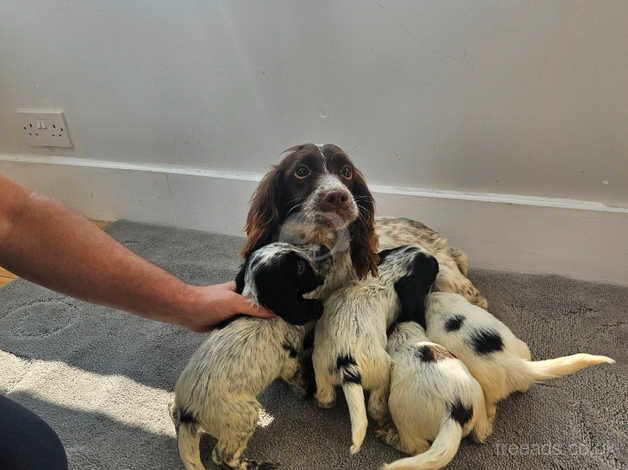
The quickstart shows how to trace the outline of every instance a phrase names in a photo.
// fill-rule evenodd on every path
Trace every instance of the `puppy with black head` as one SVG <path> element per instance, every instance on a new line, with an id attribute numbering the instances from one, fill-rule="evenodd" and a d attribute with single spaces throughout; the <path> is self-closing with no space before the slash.
<path id="1" fill-rule="evenodd" d="M 466 298 L 454 293 L 436 292 L 428 296 L 426 312 L 427 332 L 428 337 L 444 346 L 463 362 L 481 385 L 484 391 L 489 419 L 493 421 L 495 417 L 497 402 L 505 398 L 515 391 L 525 392 L 533 383 L 572 374 L 582 369 L 599 364 L 616 362 L 609 357 L 582 353 L 540 361 L 531 361 L 531 355 L 527 344 L 515 336 L 509 328 L 486 310 L 470 303 Z"/>
<path id="2" fill-rule="evenodd" d="M 477 441 L 484 441 L 492 431 L 487 419 L 483 393 L 479 384 L 471 375 L 463 363 L 440 345 L 429 341 L 421 324 L 425 324 L 425 299 L 438 270 L 438 264 L 435 269 L 427 267 L 395 285 L 395 291 L 402 306 L 397 325 L 392 330 L 388 340 L 387 350 L 392 360 L 388 406 L 392 421 L 379 429 L 376 435 L 386 443 L 405 453 L 419 455 L 399 460 L 383 467 L 387 469 L 435 469 L 443 467 L 452 460 L 458 449 L 462 438 L 472 432 Z M 393 258 L 398 265 L 405 264 L 400 260 L 407 254 L 403 252 Z"/>
<path id="3" fill-rule="evenodd" d="M 387 407 L 391 360 L 386 350 L 387 339 L 386 331 L 400 313 L 409 308 L 414 312 L 421 309 L 438 270 L 437 260 L 418 247 L 404 246 L 380 253 L 380 263 L 378 276 L 352 282 L 332 294 L 324 301 L 324 314 L 315 326 L 313 361 L 316 385 L 316 399 L 321 407 L 331 407 L 335 402 L 335 386 L 341 386 L 348 405 L 351 422 L 352 444 L 349 451 L 353 454 L 359 451 L 364 440 L 368 423 L 364 391 L 369 390 L 368 414 L 380 424 L 387 420 Z M 408 295 L 399 296 L 398 291 Z"/>
<path id="4" fill-rule="evenodd" d="M 242 317 L 230 322 L 223 329 L 214 330 L 194 353 L 177 381 L 174 401 L 168 406 L 177 431 L 179 454 L 187 470 L 204 469 L 199 452 L 200 431 L 203 431 L 218 439 L 211 456 L 215 464 L 244 470 L 271 468 L 272 464 L 259 464 L 242 456 L 255 429 L 261 407 L 256 397 L 277 378 L 287 381 L 297 393 L 302 394 L 304 385 L 300 369 L 302 346 L 306 323 L 316 320 L 322 313 L 322 305 L 318 300 L 302 298 L 304 293 L 310 293 L 322 286 L 331 263 L 327 249 L 316 245 L 298 247 L 284 243 L 272 243 L 253 252 L 243 265 L 237 279 L 238 290 L 245 296 L 275 312 L 277 317 L 270 319 Z"/>

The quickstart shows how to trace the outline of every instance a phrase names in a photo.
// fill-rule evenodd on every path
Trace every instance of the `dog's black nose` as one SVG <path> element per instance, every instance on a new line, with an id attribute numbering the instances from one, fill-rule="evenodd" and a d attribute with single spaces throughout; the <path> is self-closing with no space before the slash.
<path id="1" fill-rule="evenodd" d="M 335 207 L 339 207 L 345 205 L 349 201 L 349 196 L 347 191 L 339 190 L 332 190 L 327 193 L 324 197 L 323 201 L 327 205 Z"/>

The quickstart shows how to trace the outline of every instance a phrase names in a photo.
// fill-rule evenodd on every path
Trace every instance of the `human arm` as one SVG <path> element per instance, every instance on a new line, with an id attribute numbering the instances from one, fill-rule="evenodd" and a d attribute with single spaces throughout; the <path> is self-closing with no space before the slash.
<path id="1" fill-rule="evenodd" d="M 33 192 L 0 175 L 0 264 L 23 278 L 65 294 L 91 302 L 118 308 L 150 319 L 182 325 L 195 331 L 204 331 L 237 313 L 268 317 L 271 313 L 236 293 L 234 282 L 207 286 L 195 286 L 186 283 L 130 251 L 86 219 L 57 202 Z"/>

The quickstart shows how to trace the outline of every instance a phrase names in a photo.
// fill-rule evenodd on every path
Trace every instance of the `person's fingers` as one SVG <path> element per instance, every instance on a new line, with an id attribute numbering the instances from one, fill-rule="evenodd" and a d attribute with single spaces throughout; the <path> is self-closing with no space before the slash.
<path id="1" fill-rule="evenodd" d="M 198 333 L 203 333 L 211 331 L 214 329 L 214 325 L 194 325 L 187 327 L 192 331 Z"/>
<path id="2" fill-rule="evenodd" d="M 227 289 L 233 291 L 237 290 L 236 289 L 236 284 L 234 280 L 233 280 L 220 284 L 218 284 L 217 287 Z"/>
<path id="3" fill-rule="evenodd" d="M 273 312 L 250 300 L 242 296 L 238 295 L 236 302 L 234 302 L 236 308 L 238 312 L 246 315 L 264 318 L 270 318 L 275 316 Z"/>

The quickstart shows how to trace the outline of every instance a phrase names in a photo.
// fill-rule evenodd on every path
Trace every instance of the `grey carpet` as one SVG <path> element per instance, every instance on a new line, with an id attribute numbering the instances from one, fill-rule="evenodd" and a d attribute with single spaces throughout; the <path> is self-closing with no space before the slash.
<path id="1" fill-rule="evenodd" d="M 203 336 L 176 327 L 147 321 L 121 312 L 77 301 L 19 280 L 0 289 L 0 390 L 44 417 L 62 437 L 73 469 L 181 469 L 166 405 L 177 376 Z M 450 468 L 458 469 L 627 468 L 628 334 L 627 318 L 628 288 L 580 282 L 554 276 L 539 276 L 475 270 L 471 276 L 490 301 L 494 312 L 528 343 L 538 359 L 582 351 L 611 355 L 618 364 L 590 369 L 573 376 L 533 387 L 527 394 L 514 395 L 501 404 L 494 434 L 484 446 L 465 442 Z M 280 462 L 285 469 L 373 469 L 402 455 L 375 440 L 371 429 L 361 454 L 349 457 L 349 424 L 344 402 L 340 401 L 334 410 L 324 410 L 294 397 L 282 383 L 276 383 L 260 397 L 274 421 L 254 435 L 247 454 L 257 459 Z M 190 282 L 211 283 L 228 280 L 236 271 L 241 238 L 120 222 L 110 225 L 109 232 L 133 250 Z M 212 441 L 205 439 L 201 448 L 208 464 Z"/>

